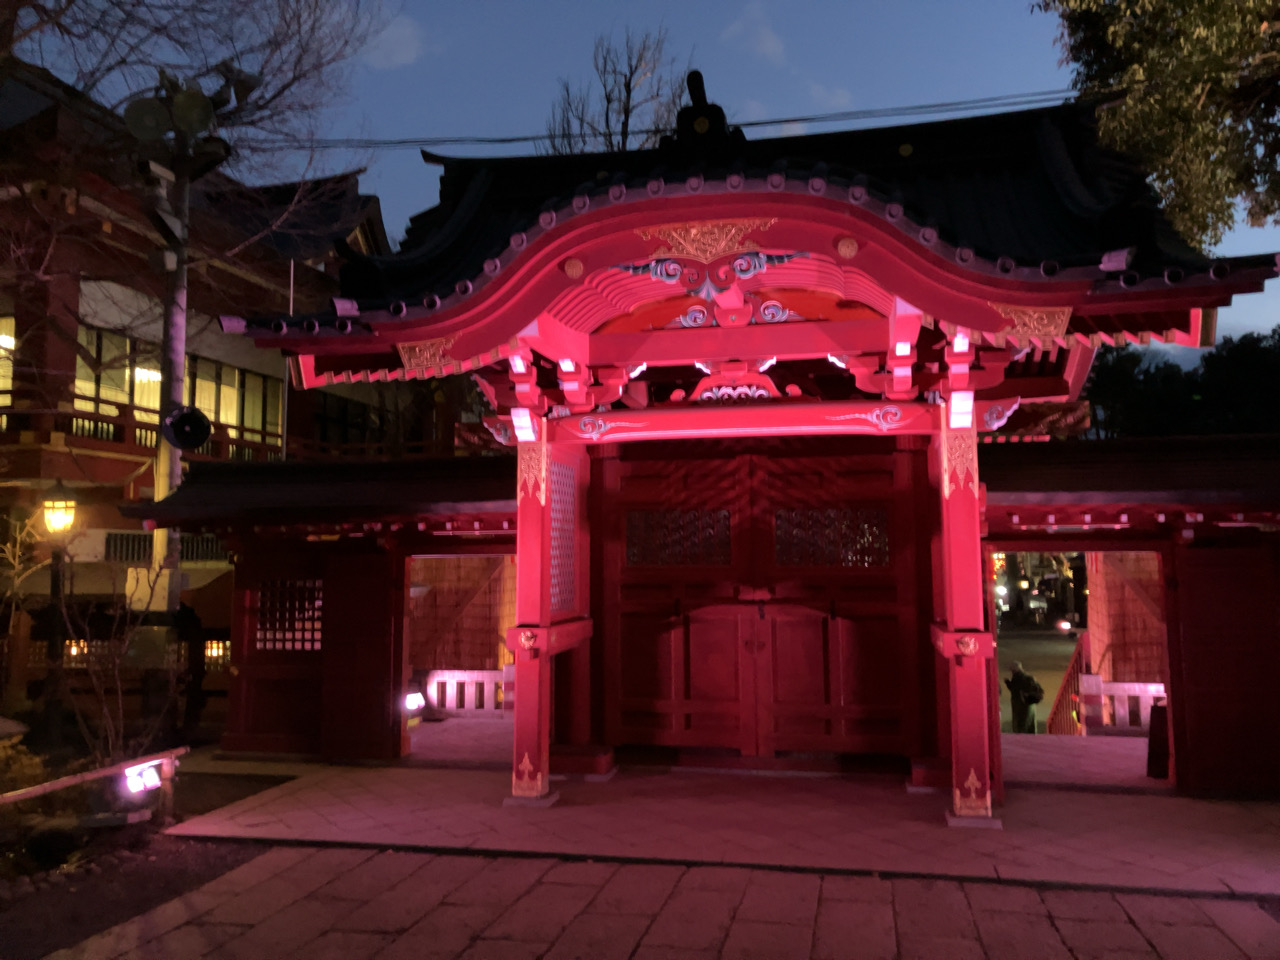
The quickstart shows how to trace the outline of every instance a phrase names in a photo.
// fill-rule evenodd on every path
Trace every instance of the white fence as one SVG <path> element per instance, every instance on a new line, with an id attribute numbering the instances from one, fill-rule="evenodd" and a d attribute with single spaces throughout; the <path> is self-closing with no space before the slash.
<path id="1" fill-rule="evenodd" d="M 1081 674 L 1079 678 L 1082 721 L 1085 734 L 1128 733 L 1144 733 L 1149 730 L 1151 709 L 1153 702 L 1166 696 L 1164 683 L 1122 682 L 1104 681 L 1099 674 Z M 1106 724 L 1104 706 L 1109 701 L 1113 707 L 1113 725 Z"/>
<path id="2" fill-rule="evenodd" d="M 439 711 L 459 716 L 501 716 L 504 708 L 511 709 L 507 697 L 503 694 L 503 670 L 435 670 L 428 673 L 423 692 L 429 704 Z"/>

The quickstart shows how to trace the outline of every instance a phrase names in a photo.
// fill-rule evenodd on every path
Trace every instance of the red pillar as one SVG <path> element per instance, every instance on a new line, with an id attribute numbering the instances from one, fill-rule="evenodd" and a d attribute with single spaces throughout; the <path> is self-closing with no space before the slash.
<path id="1" fill-rule="evenodd" d="M 971 425 L 951 427 L 949 405 L 944 405 L 941 432 L 934 440 L 941 496 L 942 561 L 934 573 L 940 580 L 944 619 L 932 628 L 934 646 L 947 665 L 949 683 L 953 821 L 992 818 L 987 662 L 994 652 L 993 636 L 985 631 L 981 544 L 981 516 L 976 431 Z"/>
<path id="2" fill-rule="evenodd" d="M 549 797 L 551 715 L 551 652 L 546 641 L 551 620 L 551 515 L 550 452 L 544 439 L 518 443 L 517 502 L 517 551 L 516 625 L 508 632 L 507 643 L 515 659 L 515 708 L 514 712 L 512 797 L 531 801 Z"/>

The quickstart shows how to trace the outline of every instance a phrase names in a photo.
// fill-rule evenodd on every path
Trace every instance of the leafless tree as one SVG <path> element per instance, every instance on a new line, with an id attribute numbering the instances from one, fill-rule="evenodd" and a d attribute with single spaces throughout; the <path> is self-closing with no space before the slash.
<path id="1" fill-rule="evenodd" d="M 655 147 L 663 133 L 674 131 L 676 116 L 685 95 L 684 74 L 667 54 L 667 34 L 664 28 L 637 35 L 628 27 L 621 43 L 604 34 L 596 39 L 592 57 L 593 79 L 583 86 L 561 78 L 559 94 L 547 123 L 546 152 L 553 154 L 573 154 L 600 150 L 612 152 Z"/>

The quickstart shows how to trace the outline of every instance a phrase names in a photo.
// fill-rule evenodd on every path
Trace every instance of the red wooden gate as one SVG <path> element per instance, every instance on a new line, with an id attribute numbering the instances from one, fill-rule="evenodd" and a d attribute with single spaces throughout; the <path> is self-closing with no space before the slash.
<path id="1" fill-rule="evenodd" d="M 918 525 L 913 506 L 924 478 L 919 452 L 870 442 L 868 455 L 782 458 L 749 453 L 717 458 L 607 461 L 602 635 L 605 649 L 606 735 L 611 743 L 734 748 L 744 756 L 770 756 L 782 752 L 919 752 L 920 628 L 915 560 Z"/>

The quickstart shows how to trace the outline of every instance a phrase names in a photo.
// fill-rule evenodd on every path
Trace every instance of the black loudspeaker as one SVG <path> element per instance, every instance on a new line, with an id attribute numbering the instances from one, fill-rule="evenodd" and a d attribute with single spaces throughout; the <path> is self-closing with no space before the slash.
<path id="1" fill-rule="evenodd" d="M 194 450 L 203 445 L 211 436 L 211 423 L 205 414 L 195 407 L 185 405 L 175 410 L 162 420 L 161 431 L 166 441 L 181 450 Z"/>

